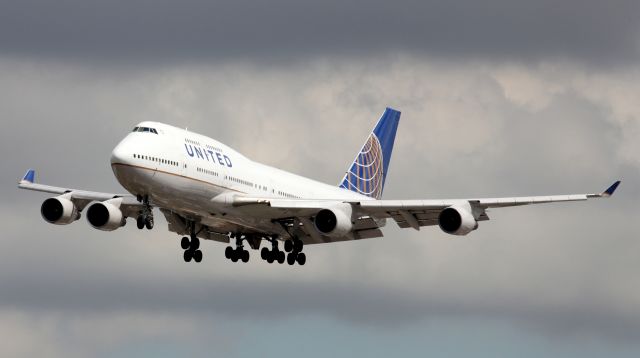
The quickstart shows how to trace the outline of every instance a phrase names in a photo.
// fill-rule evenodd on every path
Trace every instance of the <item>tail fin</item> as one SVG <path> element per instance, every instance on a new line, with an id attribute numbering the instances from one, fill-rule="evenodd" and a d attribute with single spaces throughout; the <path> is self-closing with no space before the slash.
<path id="1" fill-rule="evenodd" d="M 393 147 L 401 112 L 387 107 L 382 116 L 375 127 L 342 180 L 339 187 L 352 191 L 377 199 L 381 198 L 388 170 Z"/>

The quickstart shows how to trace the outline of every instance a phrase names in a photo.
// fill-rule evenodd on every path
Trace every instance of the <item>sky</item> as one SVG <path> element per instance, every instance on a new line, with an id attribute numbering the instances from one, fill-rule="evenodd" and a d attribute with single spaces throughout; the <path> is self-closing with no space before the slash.
<path id="1" fill-rule="evenodd" d="M 638 1 L 401 0 L 397 1 L 149 1 L 24 0 L 0 2 L 0 196 L 0 216 L 4 230 L 0 245 L 0 355 L 15 357 L 126 357 L 381 356 L 580 357 L 637 357 L 640 352 L 640 245 L 637 228 L 640 168 L 640 26 L 635 18 L 640 9 Z M 122 192 L 109 167 L 110 152 L 138 121 L 161 121 L 211 136 L 258 161 L 336 185 L 386 106 L 403 111 L 383 199 L 484 197 L 599 192 L 619 178 L 624 182 L 610 200 L 490 210 L 488 220 L 467 237 L 452 237 L 435 228 L 403 231 L 390 222 L 383 238 L 306 247 L 306 266 L 268 265 L 255 251 L 249 264 L 233 264 L 224 258 L 224 244 L 203 242 L 204 262 L 184 264 L 178 239 L 158 212 L 153 231 L 138 231 L 132 223 L 112 233 L 93 230 L 84 219 L 67 226 L 47 225 L 38 212 L 46 194 L 20 191 L 15 184 L 28 168 L 36 168 L 39 182 L 96 191 Z"/>

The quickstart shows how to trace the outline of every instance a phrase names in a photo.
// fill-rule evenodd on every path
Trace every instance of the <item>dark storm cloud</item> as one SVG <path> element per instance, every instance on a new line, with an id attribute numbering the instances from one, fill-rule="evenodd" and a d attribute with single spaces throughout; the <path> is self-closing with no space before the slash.
<path id="1" fill-rule="evenodd" d="M 596 0 L 570 1 L 455 0 L 347 1 L 211 1 L 193 0 L 177 1 L 123 0 L 94 2 L 77 0 L 52 1 L 40 0 L 25 0 L 3 4 L 0 13 L 0 54 L 83 58 L 111 60 L 204 60 L 212 58 L 284 58 L 305 56 L 364 55 L 402 51 L 432 55 L 529 60 L 551 57 L 579 58 L 586 62 L 627 62 L 637 58 L 640 30 L 634 15 L 640 13 L 640 3 L 632 0 L 618 0 L 606 2 Z"/>

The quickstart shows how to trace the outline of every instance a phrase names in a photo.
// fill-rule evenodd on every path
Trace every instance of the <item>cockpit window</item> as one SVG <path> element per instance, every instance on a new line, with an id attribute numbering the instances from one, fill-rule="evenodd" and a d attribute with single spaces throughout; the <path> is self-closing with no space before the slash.
<path id="1" fill-rule="evenodd" d="M 132 132 L 147 132 L 151 133 L 158 134 L 157 130 L 153 128 L 147 127 L 135 127 Z"/>

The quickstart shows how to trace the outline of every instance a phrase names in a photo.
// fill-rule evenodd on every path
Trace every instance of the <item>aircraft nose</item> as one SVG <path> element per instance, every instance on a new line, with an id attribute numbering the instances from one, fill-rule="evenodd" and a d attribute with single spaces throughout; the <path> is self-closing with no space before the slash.
<path id="1" fill-rule="evenodd" d="M 111 156 L 111 164 L 118 163 L 127 164 L 133 157 L 133 153 L 130 149 L 130 146 L 128 145 L 126 140 L 121 141 L 113 150 Z"/>

